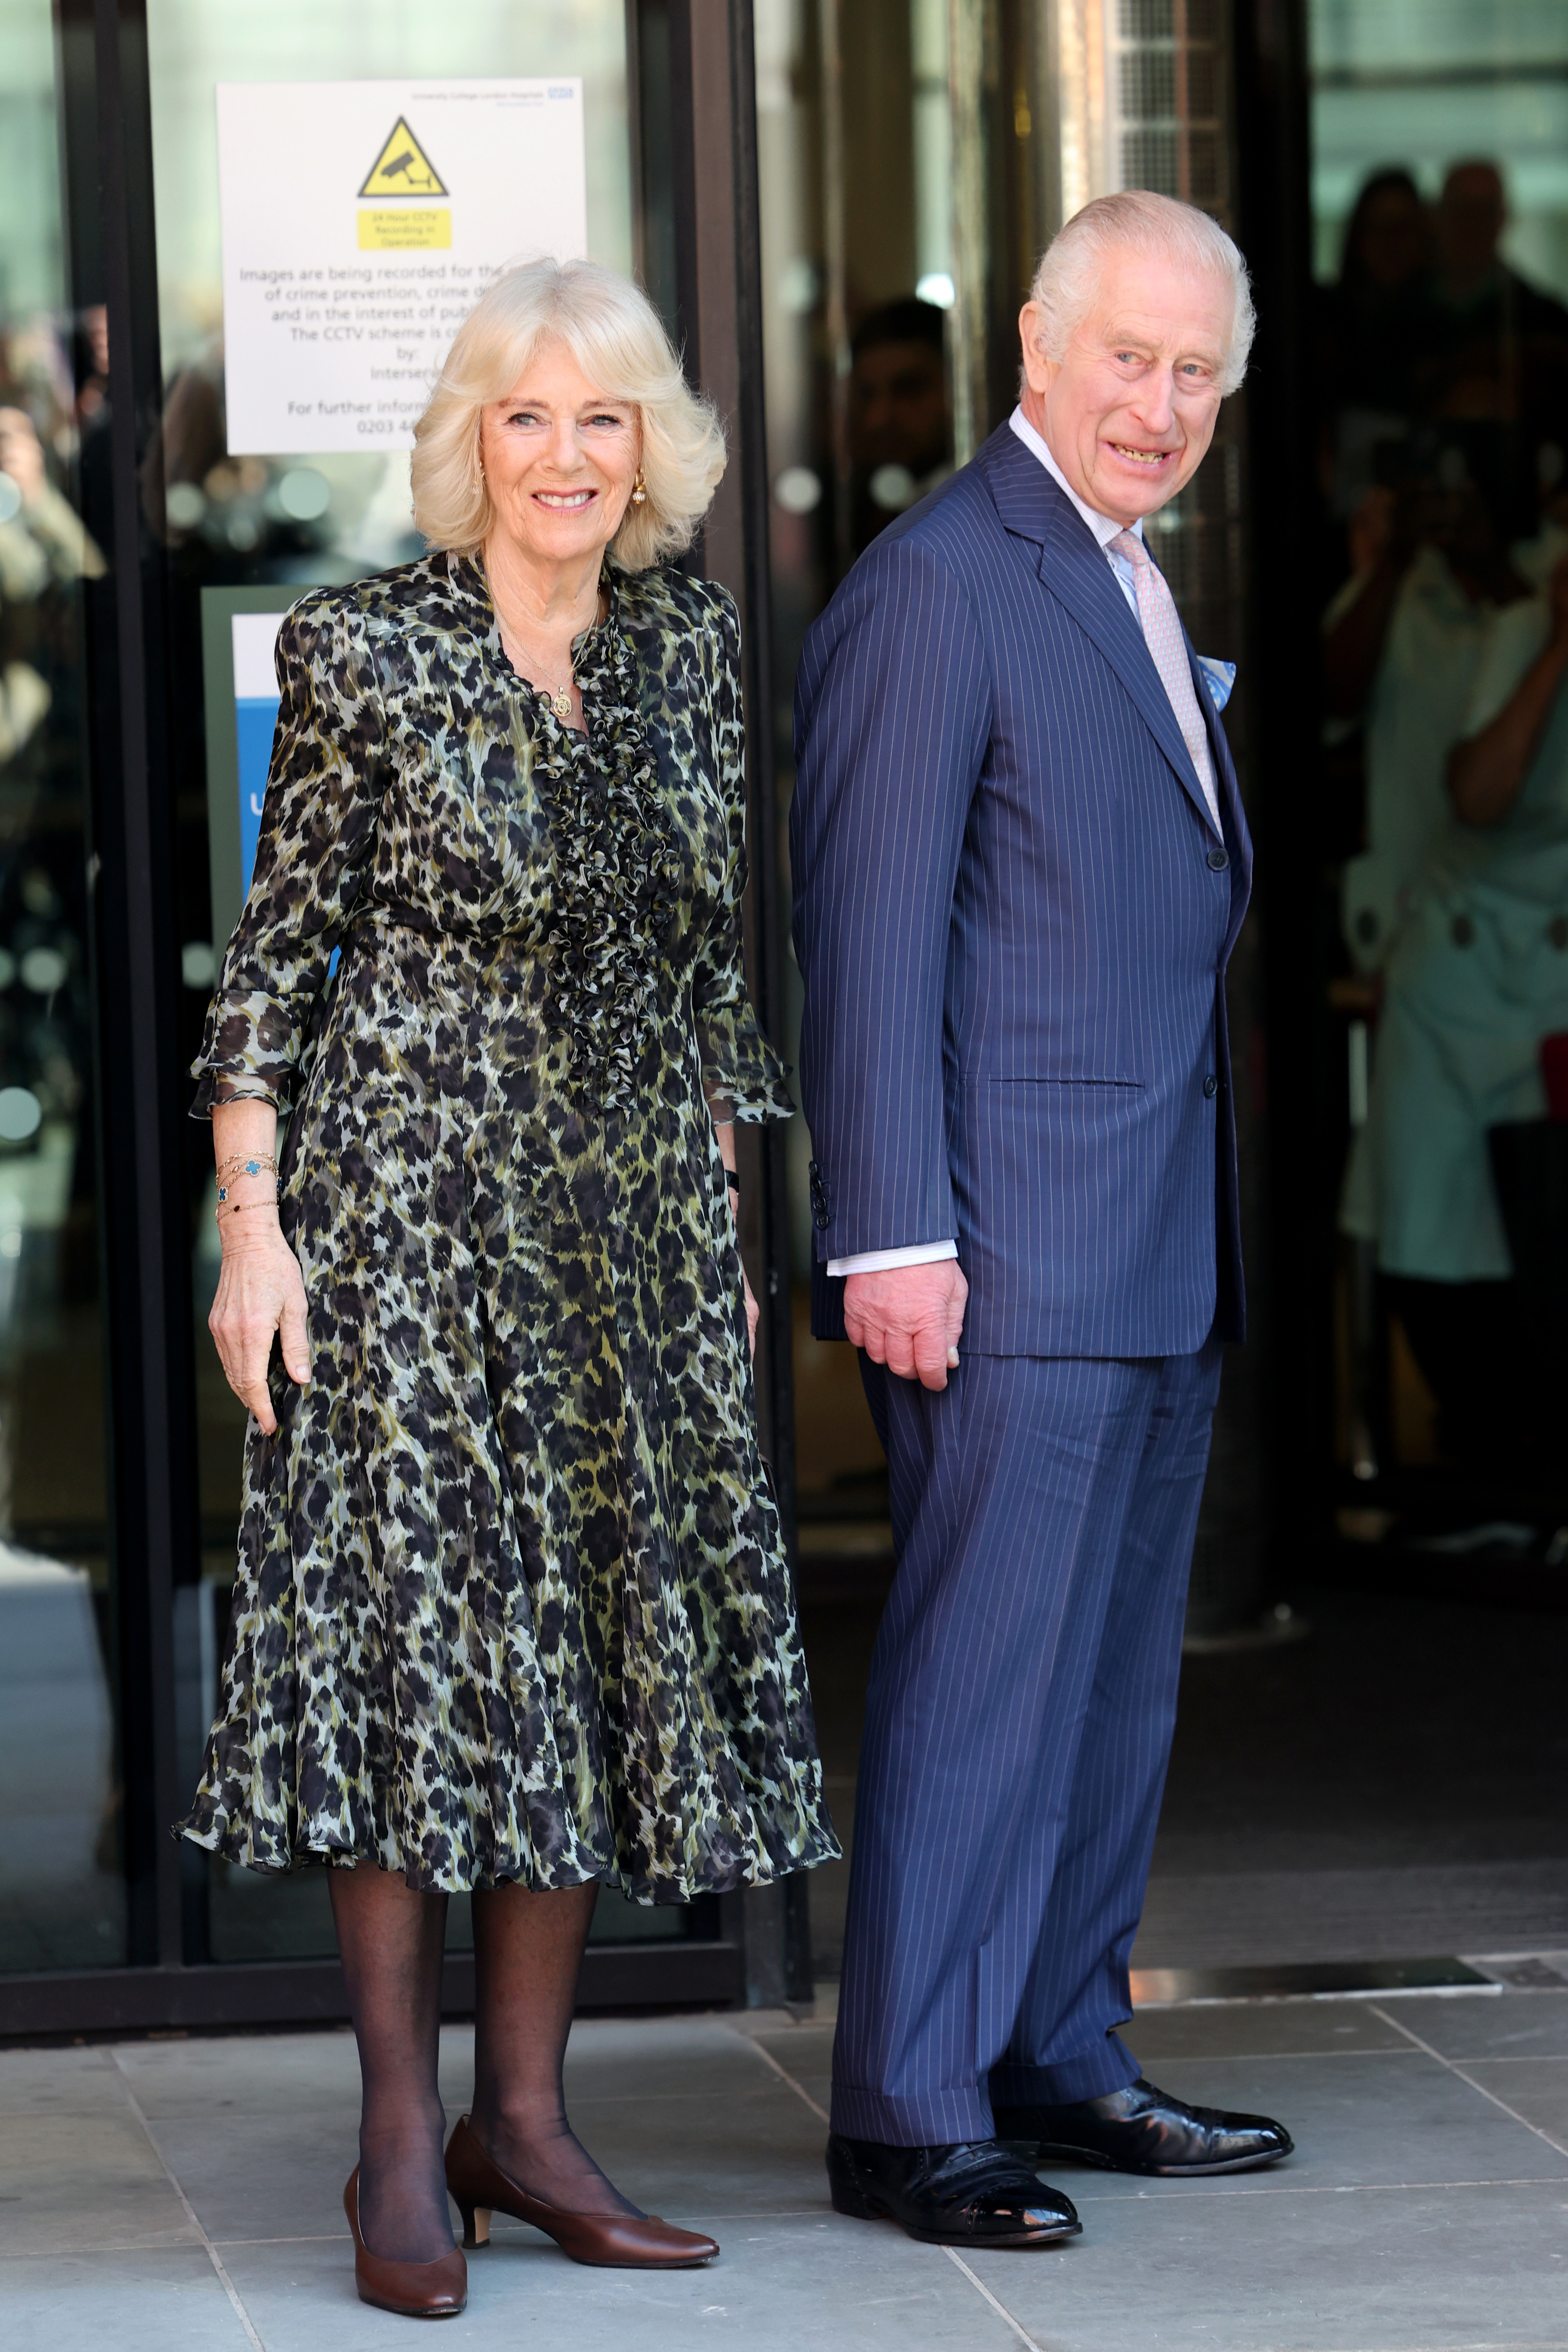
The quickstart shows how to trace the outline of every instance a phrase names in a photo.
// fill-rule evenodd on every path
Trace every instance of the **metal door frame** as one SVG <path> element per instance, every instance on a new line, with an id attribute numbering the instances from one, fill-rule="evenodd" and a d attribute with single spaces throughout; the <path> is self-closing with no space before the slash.
<path id="1" fill-rule="evenodd" d="M 91 945 L 98 1019 L 99 1146 L 110 1475 L 111 1615 L 123 1789 L 129 1952 L 126 1966 L 0 1977 L 0 2037 L 337 2022 L 349 2013 L 336 1959 L 247 1964 L 187 1958 L 201 1923 L 187 1884 L 195 1855 L 170 1834 L 185 1800 L 176 1759 L 176 1587 L 199 1576 L 199 1522 L 186 1204 L 179 1141 L 188 1087 L 175 1051 L 178 976 L 174 898 L 174 815 L 165 745 L 170 698 L 163 550 L 143 510 L 163 391 L 158 336 L 146 0 L 55 0 L 72 305 L 108 304 L 112 454 L 110 511 L 88 520 L 115 559 L 89 614 Z M 752 0 L 627 0 L 628 80 L 640 268 L 682 342 L 687 371 L 725 416 L 733 454 L 693 564 L 731 589 L 742 612 L 752 872 L 745 911 L 748 967 L 763 1025 L 777 1031 L 782 1003 L 782 940 L 769 669 L 768 499 L 763 384 Z M 717 1938 L 588 1948 L 579 1993 L 580 2009 L 752 2004 L 810 1999 L 805 1882 L 720 1897 Z M 784 1157 L 781 1129 L 742 1129 L 744 1251 L 763 1314 L 756 1362 L 759 1410 L 793 1563 L 795 1469 Z M 458 2015 L 473 2008 L 472 1956 L 447 1956 L 444 2009 Z"/>

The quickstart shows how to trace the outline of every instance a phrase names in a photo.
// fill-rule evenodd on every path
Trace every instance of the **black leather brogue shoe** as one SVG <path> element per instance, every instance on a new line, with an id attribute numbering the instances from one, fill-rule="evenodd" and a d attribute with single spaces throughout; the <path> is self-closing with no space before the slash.
<path id="1" fill-rule="evenodd" d="M 1196 2176 L 1251 2169 L 1272 2164 L 1293 2151 L 1292 2138 L 1279 2123 L 1258 2116 L 1190 2105 L 1142 2079 L 1121 2090 L 1076 2104 L 995 2108 L 994 2122 L 998 2140 L 1033 2149 L 1037 2161 L 1067 2158 L 1124 2173 L 1162 2177 Z"/>
<path id="2" fill-rule="evenodd" d="M 994 2141 L 908 2147 L 832 2136 L 828 2142 L 826 2162 L 834 2210 L 858 2218 L 894 2220 L 913 2238 L 924 2243 L 982 2248 L 1026 2248 L 1047 2245 L 1079 2233 L 1081 2225 L 1069 2200 L 1041 2183 L 1024 2162 Z"/>

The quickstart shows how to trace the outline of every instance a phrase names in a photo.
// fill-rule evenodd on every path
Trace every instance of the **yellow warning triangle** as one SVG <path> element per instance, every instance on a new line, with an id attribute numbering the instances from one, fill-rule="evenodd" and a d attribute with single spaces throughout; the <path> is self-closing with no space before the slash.
<path id="1" fill-rule="evenodd" d="M 400 114 L 359 193 L 359 197 L 418 196 L 447 195 L 448 192 L 405 120 Z"/>

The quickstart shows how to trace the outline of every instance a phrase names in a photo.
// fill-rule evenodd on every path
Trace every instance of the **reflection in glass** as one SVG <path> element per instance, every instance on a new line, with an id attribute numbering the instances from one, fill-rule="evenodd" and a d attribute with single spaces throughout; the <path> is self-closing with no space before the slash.
<path id="1" fill-rule="evenodd" d="M 1568 1025 L 1568 702 L 1561 688 L 1568 549 L 1568 22 L 1559 7 L 1476 0 L 1435 13 L 1318 0 L 1311 12 L 1319 345 L 1327 845 L 1339 873 L 1343 961 L 1331 1000 L 1344 1019 L 1351 1141 L 1342 1194 L 1341 1446 L 1358 1477 L 1416 1473 L 1415 1540 L 1460 1549 L 1550 1549 L 1558 1514 L 1545 1498 L 1561 1480 L 1568 1328 L 1568 1103 L 1552 1079 Z"/>
<path id="2" fill-rule="evenodd" d="M 73 504 L 73 489 L 106 424 L 107 344 L 101 311 L 70 313 L 64 281 L 53 33 L 48 0 L 14 0 L 0 22 L 0 1969 L 49 1969 L 114 1962 L 124 1958 L 124 1901 L 119 1862 L 114 1726 L 105 1639 L 110 1611 L 94 1137 L 83 673 L 83 591 L 107 571 Z"/>

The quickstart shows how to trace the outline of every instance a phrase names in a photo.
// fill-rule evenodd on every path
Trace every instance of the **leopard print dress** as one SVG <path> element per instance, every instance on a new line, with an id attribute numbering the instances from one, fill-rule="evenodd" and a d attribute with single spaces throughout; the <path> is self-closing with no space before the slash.
<path id="1" fill-rule="evenodd" d="M 758 1884 L 834 1857 L 792 1587 L 757 1436 L 741 1279 L 712 1112 L 756 1121 L 790 1115 L 784 1070 L 754 1024 L 742 977 L 743 794 L 736 614 L 722 590 L 663 570 L 608 579 L 609 614 L 574 648 L 586 734 L 567 729 L 508 666 L 481 567 L 440 554 L 294 605 L 279 635 L 280 712 L 252 887 L 225 959 L 198 1064 L 197 1116 L 238 1097 L 295 1106 L 281 1159 L 282 1225 L 304 1272 L 313 1372 L 301 1391 L 272 1369 L 277 1433 L 247 1430 L 238 1578 L 217 1718 L 184 1835 L 238 1864 L 276 1871 L 310 1859 L 381 1864 L 423 1891 L 608 1881 L 644 1903 Z"/>

